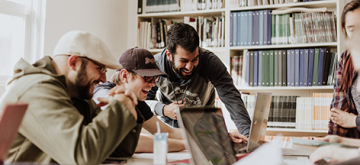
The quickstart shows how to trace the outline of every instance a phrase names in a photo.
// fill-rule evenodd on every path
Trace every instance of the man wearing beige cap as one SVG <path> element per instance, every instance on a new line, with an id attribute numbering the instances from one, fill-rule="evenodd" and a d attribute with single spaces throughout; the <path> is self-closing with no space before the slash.
<path id="1" fill-rule="evenodd" d="M 21 58 L 14 68 L 14 75 L 7 85 L 7 90 L 2 96 L 0 102 L 0 108 L 9 102 L 29 102 L 28 108 L 8 156 L 5 162 L 28 162 L 70 164 L 99 164 L 110 156 L 130 156 L 134 153 L 144 119 L 135 107 L 137 100 L 134 93 L 120 86 L 110 91 L 110 97 L 106 98 L 109 106 L 102 112 L 91 99 L 94 88 L 98 83 L 106 81 L 106 68 L 117 69 L 123 68 L 118 63 L 105 44 L 97 37 L 90 33 L 79 31 L 71 31 L 62 36 L 55 48 L 53 58 L 47 56 L 31 65 Z"/>
<path id="2" fill-rule="evenodd" d="M 159 122 L 161 132 L 168 132 L 168 152 L 179 151 L 186 149 L 181 135 L 180 129 L 170 127 L 157 118 L 152 112 L 149 106 L 144 102 L 150 89 L 155 86 L 156 80 L 161 76 L 167 77 L 167 74 L 159 70 L 155 62 L 154 56 L 146 49 L 135 47 L 127 50 L 120 56 L 118 63 L 123 64 L 123 69 L 119 70 L 113 74 L 112 79 L 95 87 L 93 99 L 95 102 L 100 103 L 102 97 L 108 97 L 109 90 L 120 85 L 124 85 L 126 89 L 134 92 L 138 100 L 138 105 L 136 106 L 145 120 L 143 126 L 149 133 L 153 134 L 157 132 L 156 122 Z M 153 152 L 153 142 L 154 140 L 152 135 L 143 133 L 140 136 L 138 144 L 135 152 Z M 105 108 L 106 106 L 101 107 Z"/>

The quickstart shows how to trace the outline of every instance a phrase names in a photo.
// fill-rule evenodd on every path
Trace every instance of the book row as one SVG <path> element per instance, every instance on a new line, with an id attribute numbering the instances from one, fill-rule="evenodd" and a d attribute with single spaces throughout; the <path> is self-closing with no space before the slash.
<path id="1" fill-rule="evenodd" d="M 288 4 L 291 3 L 303 2 L 314 1 L 319 1 L 317 0 L 230 0 L 230 5 L 232 8 L 239 7 L 257 6 L 268 5 Z"/>
<path id="2" fill-rule="evenodd" d="M 225 0 L 138 0 L 138 14 L 147 13 L 155 13 L 168 12 L 189 11 L 203 10 L 220 9 L 225 7 Z"/>
<path id="3" fill-rule="evenodd" d="M 171 27 L 171 26 L 177 22 L 183 22 L 193 26 L 198 33 L 200 41 L 200 47 L 224 47 L 225 42 L 224 39 L 225 32 L 224 13 L 222 16 L 214 17 L 205 17 L 201 16 L 197 17 L 189 17 L 185 16 L 184 19 L 157 19 L 159 20 L 154 19 L 150 22 L 145 21 L 140 23 L 138 31 L 139 36 L 138 45 L 143 48 L 148 49 L 160 49 L 166 47 L 166 36 L 167 32 Z"/>
<path id="4" fill-rule="evenodd" d="M 235 56 L 231 57 L 231 75 L 235 85 L 240 87 L 249 86 L 309 86 L 334 85 L 334 75 L 338 62 L 337 53 L 331 52 L 331 48 L 315 48 L 313 49 L 293 49 L 271 50 L 247 51 L 244 52 L 245 55 Z"/>
<path id="5" fill-rule="evenodd" d="M 272 10 L 258 10 L 252 11 L 231 12 L 230 17 L 230 46 L 241 46 L 264 45 L 302 44 L 303 43 L 322 43 L 335 42 L 337 41 L 336 32 L 336 24 L 334 12 L 296 13 L 286 14 L 272 14 Z"/>
<path id="6" fill-rule="evenodd" d="M 312 97 L 285 96 L 272 96 L 272 100 L 269 114 L 267 128 L 284 128 L 306 130 L 327 130 L 328 126 L 330 111 L 330 104 L 333 97 L 333 93 L 314 93 Z M 251 120 L 253 116 L 255 108 L 256 95 L 241 95 Z"/>

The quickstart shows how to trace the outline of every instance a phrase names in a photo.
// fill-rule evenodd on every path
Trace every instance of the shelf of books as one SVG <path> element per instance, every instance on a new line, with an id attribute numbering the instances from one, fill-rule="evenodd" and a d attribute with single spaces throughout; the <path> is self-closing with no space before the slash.
<path id="1" fill-rule="evenodd" d="M 245 87 L 236 87 L 240 90 L 238 91 L 259 91 L 276 90 L 333 90 L 334 87 L 332 86 L 328 86 L 329 85 L 325 86 L 321 86 L 299 87 L 291 87 L 287 86 L 281 87 Z"/>
<path id="2" fill-rule="evenodd" d="M 225 12 L 225 9 L 207 9 L 209 10 L 205 10 L 189 11 L 183 11 L 173 12 L 159 13 L 155 13 L 139 14 L 138 17 L 141 18 L 147 18 L 156 17 L 165 18 L 163 17 L 170 18 L 179 18 L 180 16 L 184 17 L 185 16 L 200 16 L 198 15 L 207 16 L 211 16 L 216 15 L 219 13 Z"/>
<path id="3" fill-rule="evenodd" d="M 226 52 L 225 45 L 225 26 L 224 22 L 226 9 L 225 8 L 225 0 L 208 0 L 204 1 L 180 0 L 164 0 L 160 1 L 144 0 L 139 0 L 138 8 L 140 8 L 141 14 L 138 13 L 137 17 L 139 25 L 138 26 L 138 45 L 149 50 L 154 54 L 162 51 L 162 49 L 166 47 L 166 35 L 171 26 L 177 22 L 184 22 L 189 24 L 195 28 L 198 33 L 200 40 L 200 46 L 216 52 Z"/>
<path id="4" fill-rule="evenodd" d="M 288 2 L 280 1 L 284 3 L 279 3 L 273 4 L 275 3 L 270 4 L 270 3 L 275 1 L 269 0 L 271 1 L 266 0 L 262 1 L 257 1 L 257 3 L 256 4 L 252 3 L 250 5 L 244 6 L 241 2 L 241 0 L 239 1 L 234 0 L 230 0 L 230 7 L 231 5 L 230 11 L 235 11 L 250 10 L 269 9 L 288 8 L 306 7 L 321 8 L 325 7 L 328 8 L 336 8 L 337 2 L 336 0 L 332 0 L 312 1 L 307 1 L 303 2 L 295 0 L 296 1 L 293 0 Z M 256 2 L 251 0 L 250 0 L 250 2 Z M 258 2 L 265 2 L 259 4 Z"/>
<path id="5" fill-rule="evenodd" d="M 333 42 L 329 43 L 312 43 L 298 44 L 280 45 L 266 45 L 248 46 L 238 46 L 230 47 L 230 50 L 248 50 L 265 49 L 274 49 L 291 48 L 301 48 L 306 47 L 310 48 L 319 47 L 337 47 L 338 43 L 336 42 Z"/>

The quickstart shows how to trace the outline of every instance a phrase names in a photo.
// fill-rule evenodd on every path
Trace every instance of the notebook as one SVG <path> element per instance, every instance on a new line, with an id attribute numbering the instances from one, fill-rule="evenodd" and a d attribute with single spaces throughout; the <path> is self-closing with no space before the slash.
<path id="1" fill-rule="evenodd" d="M 5 105 L 4 109 L 0 112 L 0 135 L 1 133 L 0 140 L 0 163 L 1 165 L 4 161 L 6 157 L 14 139 L 17 133 L 22 120 L 28 106 L 28 104 L 26 103 L 16 103 L 14 104 L 9 104 Z"/>
<path id="2" fill-rule="evenodd" d="M 178 111 L 177 118 L 185 143 L 186 148 L 192 156 L 190 160 L 190 164 L 212 164 L 217 165 L 228 164 L 232 164 L 237 161 L 236 152 L 236 147 L 233 143 L 228 134 L 224 119 L 220 108 L 184 108 Z M 257 96 L 254 114 L 254 119 L 251 124 L 249 141 L 247 144 L 243 143 L 245 150 L 249 152 L 257 148 L 265 138 L 267 120 L 270 108 L 271 100 L 271 93 L 258 93 Z"/>

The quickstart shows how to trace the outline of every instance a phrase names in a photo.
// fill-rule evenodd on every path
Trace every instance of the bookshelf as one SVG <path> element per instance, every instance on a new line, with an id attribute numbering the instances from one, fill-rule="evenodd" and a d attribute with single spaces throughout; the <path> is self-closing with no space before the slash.
<path id="1" fill-rule="evenodd" d="M 339 57 L 345 49 L 344 43 L 344 38 L 342 35 L 340 27 L 340 18 L 342 9 L 346 2 L 342 0 L 327 0 L 307 2 L 303 2 L 284 4 L 269 5 L 245 7 L 232 7 L 229 0 L 225 0 L 225 7 L 221 9 L 217 9 L 177 12 L 151 13 L 136 14 L 136 23 L 143 21 L 151 21 L 155 19 L 175 19 L 180 20 L 184 18 L 184 16 L 194 17 L 203 16 L 205 17 L 210 16 L 218 16 L 225 15 L 225 32 L 224 39 L 225 37 L 224 47 L 204 47 L 214 52 L 223 62 L 227 66 L 229 73 L 231 64 L 230 58 L 236 55 L 242 54 L 246 50 L 262 50 L 285 49 L 317 48 L 324 47 L 335 49 Z M 329 11 L 333 11 L 336 16 L 336 35 L 337 42 L 319 43 L 290 44 L 284 45 L 267 45 L 245 46 L 230 46 L 230 16 L 231 12 L 236 12 L 258 10 L 267 10 L 289 8 L 294 8 L 297 7 L 301 7 L 314 8 L 325 7 L 329 9 Z M 274 95 L 295 95 L 305 97 L 313 96 L 313 93 L 333 93 L 333 85 L 326 85 L 324 86 L 312 86 L 296 87 L 282 86 L 266 87 L 262 86 L 260 87 L 236 86 L 239 91 L 249 93 L 252 95 L 258 92 L 270 92 Z M 325 130 L 302 130 L 292 129 L 268 128 L 267 135 L 276 135 L 276 133 L 281 133 L 285 136 L 324 136 L 328 132 Z M 160 53 L 163 49 L 148 49 L 153 54 Z M 137 38 L 134 45 L 137 45 Z M 225 120 L 231 120 L 229 117 Z M 222 106 L 223 110 L 226 107 Z M 138 35 L 140 33 L 134 32 Z M 228 129 L 233 129 L 232 127 Z"/>

